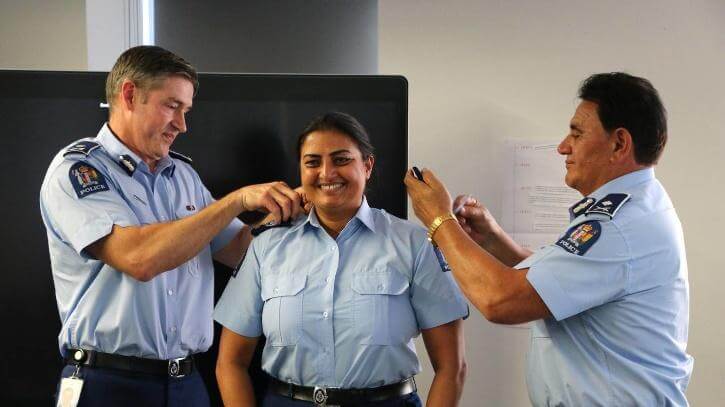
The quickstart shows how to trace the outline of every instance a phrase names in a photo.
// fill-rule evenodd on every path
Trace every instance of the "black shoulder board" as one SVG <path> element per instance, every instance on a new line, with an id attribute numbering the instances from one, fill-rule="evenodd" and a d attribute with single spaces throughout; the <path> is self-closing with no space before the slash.
<path id="1" fill-rule="evenodd" d="M 251 234 L 255 237 L 268 230 L 281 227 L 289 227 L 293 225 L 290 221 L 286 221 L 278 224 L 274 224 L 270 223 L 268 224 L 264 224 L 254 228 L 251 230 Z"/>
<path id="2" fill-rule="evenodd" d="M 630 195 L 625 193 L 615 193 L 607 195 L 586 211 L 586 215 L 593 214 L 601 214 L 609 216 L 610 219 L 614 217 L 617 211 L 630 199 Z"/>
<path id="3" fill-rule="evenodd" d="M 63 154 L 64 157 L 70 154 L 83 154 L 87 156 L 94 150 L 100 147 L 100 144 L 90 141 L 81 141 L 76 143 L 68 148 L 66 150 Z"/>
<path id="4" fill-rule="evenodd" d="M 169 156 L 183 161 L 189 164 L 192 164 L 193 160 L 189 157 L 174 151 L 170 150 L 169 152 Z"/>

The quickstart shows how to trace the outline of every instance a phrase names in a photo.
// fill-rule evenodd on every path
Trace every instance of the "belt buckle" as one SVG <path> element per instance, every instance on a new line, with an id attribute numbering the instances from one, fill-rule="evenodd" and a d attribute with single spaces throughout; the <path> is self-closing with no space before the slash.
<path id="1" fill-rule="evenodd" d="M 187 358 L 180 358 L 172 359 L 168 360 L 168 376 L 175 378 L 182 378 L 186 375 L 181 372 L 181 362 L 186 359 Z"/>
<path id="2" fill-rule="evenodd" d="M 315 386 L 313 392 L 313 400 L 312 400 L 315 406 L 326 406 L 328 397 L 327 390 L 326 386 L 321 387 Z"/>

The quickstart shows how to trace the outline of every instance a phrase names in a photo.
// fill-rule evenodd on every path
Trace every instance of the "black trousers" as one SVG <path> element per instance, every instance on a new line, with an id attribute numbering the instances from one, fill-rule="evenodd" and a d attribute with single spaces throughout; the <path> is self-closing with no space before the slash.
<path id="1" fill-rule="evenodd" d="M 210 403 L 208 394 L 204 383 L 197 369 L 190 375 L 180 378 L 165 377 L 112 369 L 89 367 L 81 367 L 79 376 L 84 380 L 83 387 L 78 406 L 83 407 L 129 407 L 150 407 L 169 406 L 209 407 Z M 66 365 L 61 373 L 61 378 L 70 377 L 75 370 L 75 365 Z M 56 401 L 60 385 L 60 380 L 56 392 Z"/>
<path id="2" fill-rule="evenodd" d="M 403 396 L 379 402 L 344 405 L 342 407 L 412 407 L 422 407 L 422 403 L 416 392 Z M 307 407 L 315 405 L 311 402 L 297 400 L 284 396 L 268 392 L 262 401 L 261 406 L 264 407 Z"/>

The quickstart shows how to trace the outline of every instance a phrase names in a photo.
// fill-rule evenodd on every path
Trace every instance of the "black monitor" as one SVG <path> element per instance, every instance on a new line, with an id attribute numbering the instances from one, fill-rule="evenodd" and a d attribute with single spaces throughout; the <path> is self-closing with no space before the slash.
<path id="1" fill-rule="evenodd" d="M 95 136 L 107 117 L 104 92 L 106 72 L 47 72 L 0 70 L 0 136 L 2 140 L 2 173 L 4 228 L 3 234 L 0 320 L 3 324 L 2 346 L 4 353 L 0 379 L 4 384 L 2 399 L 14 405 L 48 405 L 52 400 L 61 366 L 57 340 L 60 324 L 52 281 L 45 231 L 40 216 L 38 200 L 40 185 L 50 160 L 59 149 L 77 139 Z M 367 195 L 371 206 L 382 208 L 398 217 L 406 217 L 407 210 L 405 189 L 402 181 L 407 165 L 407 81 L 400 76 L 352 76 L 201 74 L 199 90 L 187 120 L 188 132 L 178 137 L 172 149 L 193 158 L 193 165 L 212 194 L 219 197 L 243 185 L 282 179 L 292 186 L 300 184 L 295 148 L 298 134 L 313 117 L 328 111 L 342 111 L 352 114 L 367 128 L 375 149 L 376 162 Z M 214 404 L 219 402 L 213 371 L 217 343 L 202 359 L 200 365 Z M 217 264 L 215 287 L 217 299 L 229 277 L 229 270 Z"/>

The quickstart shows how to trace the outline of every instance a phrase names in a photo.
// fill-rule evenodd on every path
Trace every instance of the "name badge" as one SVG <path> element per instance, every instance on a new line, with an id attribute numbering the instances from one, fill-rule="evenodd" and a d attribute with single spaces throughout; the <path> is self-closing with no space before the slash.
<path id="1" fill-rule="evenodd" d="M 56 407 L 77 407 L 84 383 L 83 379 L 73 376 L 75 377 L 62 378 Z"/>

